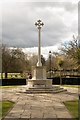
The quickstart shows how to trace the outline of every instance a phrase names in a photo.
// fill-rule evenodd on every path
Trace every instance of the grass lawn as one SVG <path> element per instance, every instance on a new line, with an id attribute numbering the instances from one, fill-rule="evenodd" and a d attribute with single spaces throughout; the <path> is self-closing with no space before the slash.
<path id="1" fill-rule="evenodd" d="M 7 101 L 0 101 L 0 107 L 1 105 L 0 112 L 0 118 L 2 116 L 3 117 L 7 114 L 9 110 L 13 107 L 14 103 L 14 102 L 9 101 L 5 100 Z"/>
<path id="2" fill-rule="evenodd" d="M 22 86 L 14 85 L 16 86 L 0 86 L 0 88 L 17 88 Z"/>
<path id="3" fill-rule="evenodd" d="M 70 112 L 71 114 L 74 118 L 78 118 L 78 100 L 74 101 L 68 101 L 64 102 L 65 105 Z"/>
<path id="4" fill-rule="evenodd" d="M 60 85 L 63 87 L 75 88 L 80 88 L 80 85 Z"/>

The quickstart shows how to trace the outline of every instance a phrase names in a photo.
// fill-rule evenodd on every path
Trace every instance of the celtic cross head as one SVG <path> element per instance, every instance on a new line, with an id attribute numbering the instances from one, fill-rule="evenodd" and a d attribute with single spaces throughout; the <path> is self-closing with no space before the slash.
<path id="1" fill-rule="evenodd" d="M 40 28 L 41 30 L 41 27 L 45 24 L 40 20 L 38 20 L 35 24 L 39 30 Z"/>

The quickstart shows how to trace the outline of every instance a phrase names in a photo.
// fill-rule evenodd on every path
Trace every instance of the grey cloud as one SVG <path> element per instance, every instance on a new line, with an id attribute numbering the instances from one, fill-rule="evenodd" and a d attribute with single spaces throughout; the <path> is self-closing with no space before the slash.
<path id="1" fill-rule="evenodd" d="M 68 28 L 63 20 L 63 15 L 66 14 L 66 9 L 68 12 L 75 9 L 72 9 L 74 8 L 76 9 L 74 5 L 67 3 L 66 4 L 62 3 L 49 3 L 45 2 L 47 3 L 21 3 L 13 5 L 11 5 L 3 9 L 3 33 L 2 35 L 3 39 L 3 43 L 7 45 L 8 46 L 13 47 L 11 46 L 20 47 L 36 47 L 38 43 L 38 34 L 37 29 L 34 24 L 38 18 L 42 19 L 44 23 L 44 25 L 42 29 L 42 33 L 41 40 L 42 46 L 51 46 L 57 44 L 57 43 L 62 41 L 62 40 L 67 38 L 69 33 L 69 32 L 73 32 L 76 30 L 74 30 L 75 28 L 73 27 L 72 31 L 69 30 L 71 30 L 70 25 Z M 56 8 L 56 11 L 59 8 L 63 8 L 63 10 L 59 15 L 59 13 L 55 11 L 52 11 L 51 12 L 52 8 Z M 50 8 L 51 9 L 46 9 L 46 8 Z M 71 8 L 71 6 L 72 6 L 74 7 Z"/>
<path id="2" fill-rule="evenodd" d="M 35 9 L 40 8 L 44 9 L 44 7 L 47 8 L 47 7 L 56 8 L 63 8 L 67 11 L 71 12 L 77 10 L 78 4 L 77 3 L 67 2 L 34 2 L 30 3 L 24 3 L 24 5 L 28 5 L 31 6 L 31 9 Z"/>
<path id="3" fill-rule="evenodd" d="M 76 9 L 77 5 L 77 3 L 67 2 L 31 2 L 33 3 L 29 2 L 31 3 L 27 2 L 29 3 L 25 2 L 22 4 L 26 6 L 27 5 L 31 6 L 31 8 L 38 8 L 51 7 L 59 7 L 57 8 L 62 7 L 63 7 L 67 10 L 71 10 L 71 11 L 75 9 Z"/>
<path id="4" fill-rule="evenodd" d="M 78 4 L 73 3 L 69 2 L 70 3 L 66 3 L 65 2 L 64 7 L 66 10 L 67 11 L 72 12 L 76 10 L 78 10 Z"/>

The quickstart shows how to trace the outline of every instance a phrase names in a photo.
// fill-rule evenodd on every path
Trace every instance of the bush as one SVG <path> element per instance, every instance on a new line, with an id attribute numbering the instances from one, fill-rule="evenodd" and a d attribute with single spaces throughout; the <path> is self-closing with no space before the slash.
<path id="1" fill-rule="evenodd" d="M 26 85 L 26 79 L 23 79 L 13 78 L 11 79 L 2 79 L 2 86 L 15 85 Z M 0 79 L 0 81 L 1 81 L 1 80 Z"/>

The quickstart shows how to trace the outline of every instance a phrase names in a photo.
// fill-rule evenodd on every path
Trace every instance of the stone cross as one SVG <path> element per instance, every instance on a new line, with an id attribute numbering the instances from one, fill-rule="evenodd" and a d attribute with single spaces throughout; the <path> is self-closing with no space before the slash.
<path id="1" fill-rule="evenodd" d="M 45 24 L 40 20 L 39 20 L 34 24 L 37 26 L 38 30 L 38 40 L 39 38 L 38 45 L 38 61 L 37 66 L 42 66 L 41 59 L 41 43 L 40 39 L 41 27 Z"/>

